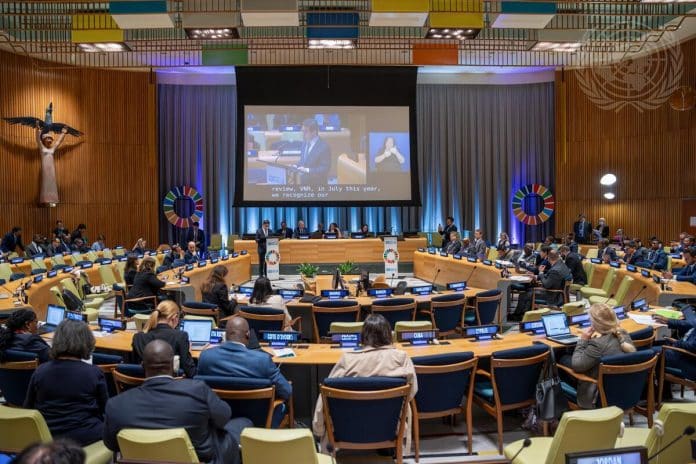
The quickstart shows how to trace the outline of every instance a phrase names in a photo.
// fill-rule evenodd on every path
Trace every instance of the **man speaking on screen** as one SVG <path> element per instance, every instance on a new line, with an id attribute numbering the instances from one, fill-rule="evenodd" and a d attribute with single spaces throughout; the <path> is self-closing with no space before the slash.
<path id="1" fill-rule="evenodd" d="M 299 183 L 303 185 L 321 184 L 322 185 L 327 184 L 327 176 L 331 163 L 331 150 L 328 144 L 319 137 L 319 130 L 318 125 L 315 119 L 307 119 L 302 123 L 303 141 L 301 152 L 300 162 L 295 166 L 299 172 Z"/>

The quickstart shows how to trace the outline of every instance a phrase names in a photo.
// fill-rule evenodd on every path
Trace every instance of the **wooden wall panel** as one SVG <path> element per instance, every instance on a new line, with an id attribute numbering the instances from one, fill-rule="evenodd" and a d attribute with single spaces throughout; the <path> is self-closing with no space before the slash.
<path id="1" fill-rule="evenodd" d="M 599 217 L 605 217 L 613 232 L 621 226 L 628 235 L 644 238 L 655 235 L 665 240 L 674 239 L 682 229 L 681 220 L 681 199 L 696 197 L 696 110 L 681 112 L 673 110 L 667 102 L 655 110 L 638 111 L 632 108 L 625 108 L 618 112 L 600 109 L 585 94 L 579 84 L 577 71 L 557 71 L 556 78 L 557 119 L 556 124 L 556 195 L 557 203 L 556 234 L 570 231 L 578 213 L 584 212 L 594 224 Z M 696 39 L 681 45 L 683 57 L 682 85 L 696 86 Z M 607 172 L 614 172 L 619 178 L 614 190 L 617 198 L 611 202 L 603 198 L 604 187 L 599 184 L 600 177 Z"/>
<path id="2" fill-rule="evenodd" d="M 52 100 L 54 121 L 68 123 L 86 134 L 78 139 L 67 136 L 55 159 L 61 203 L 55 208 L 41 207 L 37 204 L 40 186 L 40 160 L 32 129 L 0 123 L 0 232 L 5 233 L 15 224 L 24 228 L 24 242 L 30 242 L 33 232 L 48 233 L 60 217 L 71 229 L 81 222 L 87 225 L 89 239 L 95 239 L 98 233 L 104 233 L 110 246 L 118 243 L 129 247 L 142 235 L 152 244 L 157 242 L 159 209 L 156 133 L 156 89 L 146 72 L 69 68 L 51 69 L 20 56 L 0 51 L 0 116 L 44 116 L 46 106 Z"/>

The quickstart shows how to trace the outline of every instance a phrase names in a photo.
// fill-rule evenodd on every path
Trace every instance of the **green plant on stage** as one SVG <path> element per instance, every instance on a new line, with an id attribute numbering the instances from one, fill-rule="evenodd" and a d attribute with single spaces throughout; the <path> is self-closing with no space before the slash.
<path id="1" fill-rule="evenodd" d="M 299 273 L 303 276 L 310 278 L 314 277 L 318 273 L 319 269 L 318 267 L 312 264 L 308 263 L 302 263 L 297 268 Z"/>
<path id="2" fill-rule="evenodd" d="M 346 275 L 352 273 L 355 267 L 353 262 L 349 261 L 345 261 L 347 262 L 342 263 L 337 266 L 337 268 L 341 275 Z"/>

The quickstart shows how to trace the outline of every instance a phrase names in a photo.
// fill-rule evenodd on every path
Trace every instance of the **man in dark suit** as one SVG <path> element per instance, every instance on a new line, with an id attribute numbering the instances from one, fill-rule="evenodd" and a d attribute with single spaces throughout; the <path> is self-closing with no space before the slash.
<path id="1" fill-rule="evenodd" d="M 679 281 L 686 281 L 696 283 L 696 247 L 688 248 L 683 251 L 683 257 L 686 262 L 685 266 L 679 269 L 674 269 L 673 272 L 665 272 L 662 276 L 669 279 L 673 278 Z"/>
<path id="2" fill-rule="evenodd" d="M 22 252 L 26 250 L 22 242 L 21 232 L 22 230 L 20 227 L 14 226 L 11 231 L 4 235 L 3 239 L 0 243 L 0 251 L 4 254 L 15 252 L 18 247 Z"/>
<path id="3" fill-rule="evenodd" d="M 667 267 L 667 256 L 663 248 L 661 243 L 657 240 L 651 240 L 651 248 L 644 260 L 637 263 L 638 266 L 644 267 L 657 270 L 665 270 Z"/>
<path id="4" fill-rule="evenodd" d="M 270 229 L 270 222 L 268 219 L 264 219 L 262 223 L 262 227 L 256 231 L 255 239 L 257 244 L 257 250 L 259 262 L 259 276 L 267 276 L 267 267 L 265 259 L 267 249 L 266 242 L 268 237 L 272 236 L 272 233 Z"/>
<path id="5" fill-rule="evenodd" d="M 666 325 L 670 329 L 675 330 L 678 339 L 670 338 L 665 338 L 665 341 L 671 346 L 685 350 L 691 353 L 696 353 L 696 317 L 693 306 L 687 306 L 682 311 L 685 319 L 668 319 L 658 315 L 652 316 L 656 321 Z M 673 350 L 665 350 L 665 366 L 676 368 L 682 371 L 688 379 L 692 379 L 696 377 L 696 362 L 693 357 Z M 666 387 L 668 393 L 667 397 L 671 397 L 671 384 L 667 384 Z M 654 350 L 659 352 L 662 347 L 655 347 Z"/>
<path id="6" fill-rule="evenodd" d="M 199 228 L 200 225 L 197 221 L 192 223 L 192 228 L 189 229 L 186 236 L 186 242 L 194 242 L 195 246 L 201 253 L 205 253 L 207 249 L 206 238 L 205 231 Z"/>
<path id="7" fill-rule="evenodd" d="M 573 227 L 573 231 L 576 239 L 578 243 L 585 244 L 591 239 L 591 235 L 592 227 L 591 223 L 587 222 L 585 215 L 581 213 L 578 217 L 578 220 L 574 223 Z"/>
<path id="8" fill-rule="evenodd" d="M 328 183 L 327 175 L 331 166 L 331 150 L 329 145 L 319 137 L 318 123 L 313 119 L 306 119 L 302 125 L 302 129 L 304 142 L 301 149 L 301 156 L 299 162 L 295 167 L 300 171 L 299 179 L 299 183 L 303 185 L 324 185 Z"/>
<path id="9" fill-rule="evenodd" d="M 303 220 L 299 220 L 297 224 L 297 226 L 294 230 L 293 236 L 294 238 L 298 238 L 301 236 L 310 235 L 310 231 L 307 229 Z"/>
<path id="10" fill-rule="evenodd" d="M 587 278 L 580 255 L 571 251 L 569 245 L 562 245 L 558 251 L 563 259 L 566 266 L 570 271 L 573 277 L 573 284 L 587 285 Z"/>
<path id="11" fill-rule="evenodd" d="M 34 234 L 32 242 L 29 245 L 26 250 L 26 255 L 31 258 L 41 255 L 45 255 L 45 250 L 41 247 L 42 241 L 42 236 L 39 234 Z"/>
<path id="12" fill-rule="evenodd" d="M 187 245 L 187 250 L 184 255 L 184 260 L 185 264 L 192 264 L 196 263 L 200 261 L 201 257 L 196 249 L 195 241 L 189 241 Z"/>
<path id="13" fill-rule="evenodd" d="M 293 230 L 287 227 L 287 225 L 285 221 L 281 221 L 281 226 L 279 230 L 278 228 L 277 235 L 279 235 L 281 239 L 282 238 L 292 238 L 293 236 Z"/>
<path id="14" fill-rule="evenodd" d="M 248 322 L 244 318 L 238 317 L 229 320 L 226 325 L 226 343 L 214 348 L 203 351 L 200 357 L 197 371 L 199 375 L 208 375 L 232 377 L 264 379 L 271 380 L 275 388 L 276 399 L 288 400 L 292 394 L 292 387 L 282 374 L 277 366 L 269 355 L 263 351 L 247 349 L 250 334 Z M 284 407 L 278 407 L 274 413 L 273 426 L 279 425 L 285 412 Z"/>
<path id="15" fill-rule="evenodd" d="M 638 262 L 645 260 L 646 251 L 643 247 L 638 247 L 637 243 L 632 240 L 628 242 L 626 247 L 626 251 L 621 261 L 626 264 L 637 265 Z"/>
<path id="16" fill-rule="evenodd" d="M 455 231 L 451 231 L 448 238 L 448 243 L 447 247 L 443 247 L 443 250 L 447 252 L 448 254 L 453 255 L 459 253 L 461 248 L 461 243 L 458 238 L 458 233 Z"/>
<path id="17" fill-rule="evenodd" d="M 609 246 L 609 240 L 605 238 L 601 238 L 598 243 L 598 251 L 597 258 L 601 259 L 604 263 L 617 261 L 617 256 L 616 252 L 613 247 Z"/>
<path id="18" fill-rule="evenodd" d="M 104 443 L 110 450 L 119 451 L 117 436 L 122 429 L 129 428 L 159 429 L 178 428 L 185 428 L 201 462 L 211 462 L 230 464 L 240 463 L 238 444 L 242 429 L 252 425 L 251 421 L 245 418 L 231 419 L 231 411 L 229 405 L 220 399 L 204 382 L 188 379 L 174 380 L 173 375 L 173 365 L 174 355 L 172 347 L 164 340 L 154 340 L 146 346 L 143 355 L 143 365 L 146 376 L 144 383 L 110 399 L 107 404 L 104 416 Z"/>
<path id="19" fill-rule="evenodd" d="M 559 253 L 555 250 L 549 250 L 547 259 L 549 263 L 549 267 L 539 274 L 537 278 L 538 283 L 546 290 L 563 290 L 566 281 L 572 277 L 571 272 L 560 258 Z M 517 307 L 514 313 L 508 316 L 508 320 L 522 320 L 524 313 L 531 309 L 532 294 L 536 289 L 533 288 L 529 291 L 520 295 Z M 537 291 L 536 299 L 544 300 L 547 305 L 562 307 L 564 300 L 562 292 L 555 292 Z M 534 273 L 528 273 L 530 276 Z"/>
<path id="20" fill-rule="evenodd" d="M 438 227 L 438 231 L 442 237 L 442 244 L 441 249 L 446 250 L 449 241 L 450 233 L 454 231 L 454 233 L 458 231 L 457 227 L 454 223 L 454 219 L 451 215 L 446 218 L 446 224 L 444 229 L 441 224 Z"/>

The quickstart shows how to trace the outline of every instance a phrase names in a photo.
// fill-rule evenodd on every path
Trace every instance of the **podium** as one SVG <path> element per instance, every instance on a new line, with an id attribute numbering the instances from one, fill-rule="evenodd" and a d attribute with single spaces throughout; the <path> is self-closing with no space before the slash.
<path id="1" fill-rule="evenodd" d="M 258 158 L 258 161 L 264 163 L 266 166 L 266 183 L 274 185 L 283 185 L 290 184 L 294 185 L 299 184 L 299 176 L 302 172 L 301 170 L 291 165 L 284 164 L 276 162 L 277 158 L 276 156 L 273 160 L 269 160 Z"/>

